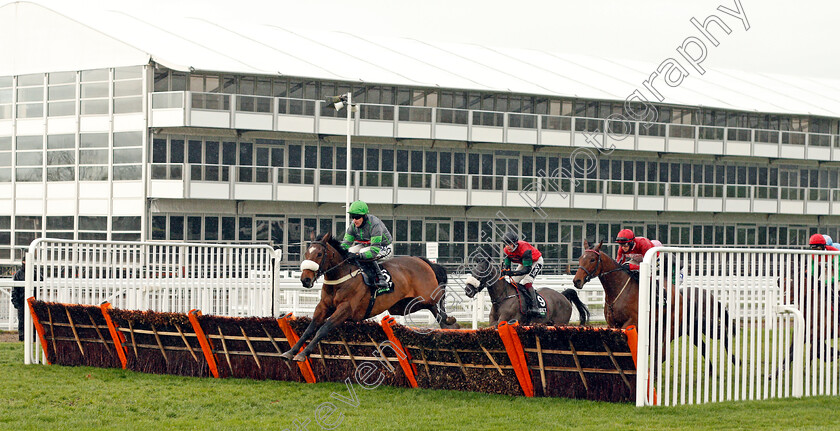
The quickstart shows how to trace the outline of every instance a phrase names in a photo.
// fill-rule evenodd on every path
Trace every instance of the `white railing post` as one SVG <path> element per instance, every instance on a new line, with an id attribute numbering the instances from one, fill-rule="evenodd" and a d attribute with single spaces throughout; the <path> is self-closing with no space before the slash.
<path id="1" fill-rule="evenodd" d="M 792 376 L 792 396 L 799 398 L 803 397 L 803 380 L 804 368 L 803 361 L 805 342 L 805 321 L 802 312 L 793 305 L 781 305 L 776 308 L 776 313 L 789 313 L 793 315 L 795 323 L 794 328 L 794 339 L 792 341 L 794 347 L 793 352 L 793 356 L 792 367 L 790 371 Z"/>
<path id="2" fill-rule="evenodd" d="M 648 362 L 648 351 L 650 343 L 649 319 L 650 307 L 651 263 L 651 261 L 656 254 L 657 247 L 655 247 L 647 252 L 640 266 L 640 274 L 638 298 L 639 303 L 638 308 L 637 345 L 636 350 L 637 354 L 636 369 L 636 406 L 643 406 L 649 404 L 648 394 L 650 389 L 648 386 Z"/>
<path id="3" fill-rule="evenodd" d="M 38 346 L 33 346 L 33 323 L 31 313 L 24 311 L 24 364 L 33 364 L 33 349 Z M 33 295 L 34 291 L 34 254 L 31 246 L 25 257 L 26 263 L 25 270 L 24 307 L 27 307 L 27 299 Z"/>

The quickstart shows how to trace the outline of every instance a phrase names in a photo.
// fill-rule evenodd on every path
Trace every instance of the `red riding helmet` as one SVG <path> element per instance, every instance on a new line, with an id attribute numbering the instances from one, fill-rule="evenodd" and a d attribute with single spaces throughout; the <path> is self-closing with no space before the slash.
<path id="1" fill-rule="evenodd" d="M 630 243 L 634 241 L 635 236 L 632 230 L 628 229 L 623 229 L 617 234 L 616 242 L 620 244 Z"/>
<path id="2" fill-rule="evenodd" d="M 814 234 L 810 237 L 809 244 L 810 245 L 820 245 L 824 246 L 826 245 L 826 241 L 823 235 L 819 234 Z"/>

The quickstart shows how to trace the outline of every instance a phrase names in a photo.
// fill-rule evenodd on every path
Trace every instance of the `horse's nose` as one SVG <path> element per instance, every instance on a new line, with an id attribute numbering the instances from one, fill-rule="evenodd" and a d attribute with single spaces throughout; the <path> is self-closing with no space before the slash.
<path id="1" fill-rule="evenodd" d="M 311 279 L 309 278 L 305 278 L 301 279 L 302 286 L 307 288 L 310 287 L 311 283 Z"/>
<path id="2" fill-rule="evenodd" d="M 580 289 L 580 280 L 578 279 L 574 279 L 573 282 L 573 284 L 576 288 Z"/>

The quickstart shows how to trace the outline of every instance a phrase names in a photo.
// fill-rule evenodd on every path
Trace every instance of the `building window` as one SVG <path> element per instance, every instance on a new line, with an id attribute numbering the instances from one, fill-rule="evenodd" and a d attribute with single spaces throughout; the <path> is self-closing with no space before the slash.
<path id="1" fill-rule="evenodd" d="M 43 181 L 43 136 L 17 136 L 15 159 L 16 163 L 16 180 L 22 182 L 39 182 Z"/>
<path id="2" fill-rule="evenodd" d="M 47 181 L 75 181 L 76 152 L 76 135 L 72 134 L 63 134 L 59 135 L 47 135 Z"/>
<path id="3" fill-rule="evenodd" d="M 74 237 L 74 216 L 46 216 L 46 234 L 48 238 L 68 239 L 72 240 Z"/>
<path id="4" fill-rule="evenodd" d="M 77 75 L 76 72 L 57 72 L 48 74 L 48 117 L 72 116 L 76 115 L 77 84 L 76 80 Z"/>
<path id="5" fill-rule="evenodd" d="M 109 70 L 105 69 L 81 71 L 81 115 L 107 115 L 109 112 Z"/>
<path id="6" fill-rule="evenodd" d="M 140 180 L 142 176 L 142 152 L 143 132 L 137 131 L 133 132 L 114 132 L 113 137 L 113 180 Z"/>
<path id="7" fill-rule="evenodd" d="M 12 119 L 13 86 L 13 78 L 9 75 L 4 77 L 0 77 L 0 119 Z"/>
<path id="8" fill-rule="evenodd" d="M 0 137 L 0 183 L 5 182 L 11 182 L 12 139 L 9 135 L 6 137 Z"/>
<path id="9" fill-rule="evenodd" d="M 151 160 L 151 179 L 160 179 L 181 180 L 183 176 L 183 166 L 185 159 L 185 141 L 183 136 L 168 137 L 166 136 L 157 136 L 153 138 Z"/>
<path id="10" fill-rule="evenodd" d="M 107 217 L 101 216 L 79 216 L 79 240 L 107 240 L 107 232 L 108 228 Z"/>
<path id="11" fill-rule="evenodd" d="M 141 216 L 114 216 L 112 220 L 111 234 L 114 241 L 140 241 L 141 221 Z"/>
<path id="12" fill-rule="evenodd" d="M 0 260 L 14 259 L 16 257 L 12 255 L 11 236 L 11 216 L 0 216 Z"/>
<path id="13" fill-rule="evenodd" d="M 113 110 L 114 114 L 131 113 L 142 112 L 142 106 L 143 68 L 138 65 L 133 67 L 124 67 L 114 69 L 113 99 L 114 108 Z"/>
<path id="14" fill-rule="evenodd" d="M 43 222 L 41 216 L 15 216 L 15 246 L 20 249 L 28 247 L 32 241 L 39 237 L 43 236 Z"/>
<path id="15" fill-rule="evenodd" d="M 204 241 L 217 241 L 219 238 L 219 217 L 213 216 L 205 217 L 204 224 L 205 222 L 204 237 Z"/>
<path id="16" fill-rule="evenodd" d="M 44 116 L 44 74 L 32 74 L 30 75 L 22 75 L 18 77 L 17 96 L 17 118 L 39 118 Z"/>
<path id="17" fill-rule="evenodd" d="M 79 168 L 79 181 L 108 181 L 109 150 L 109 137 L 107 133 L 80 134 Z"/>

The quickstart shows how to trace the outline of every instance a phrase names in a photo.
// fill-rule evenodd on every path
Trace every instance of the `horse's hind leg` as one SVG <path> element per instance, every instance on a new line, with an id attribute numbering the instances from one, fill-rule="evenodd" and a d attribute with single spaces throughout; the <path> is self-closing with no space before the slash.
<path id="1" fill-rule="evenodd" d="M 435 318 L 438 323 L 442 329 L 460 329 L 460 325 L 457 323 L 455 318 L 446 314 L 441 305 L 435 304 L 428 307 L 428 308 Z"/>
<path id="2" fill-rule="evenodd" d="M 455 318 L 447 315 L 445 308 L 445 292 L 441 287 L 437 287 L 431 296 L 431 303 L 427 303 L 423 297 L 413 298 L 410 303 L 406 306 L 405 315 L 409 314 L 422 309 L 429 310 L 442 329 L 460 329 L 460 325 L 458 325 Z"/>
<path id="3" fill-rule="evenodd" d="M 432 309 L 431 310 L 434 315 L 436 308 L 438 314 L 435 315 L 436 320 L 442 328 L 447 329 L 460 329 L 460 325 L 457 323 L 455 318 L 447 315 L 445 308 L 445 299 L 446 301 L 445 291 L 439 287 L 440 290 L 435 292 L 440 292 L 440 298 L 435 305 L 435 308 Z"/>

